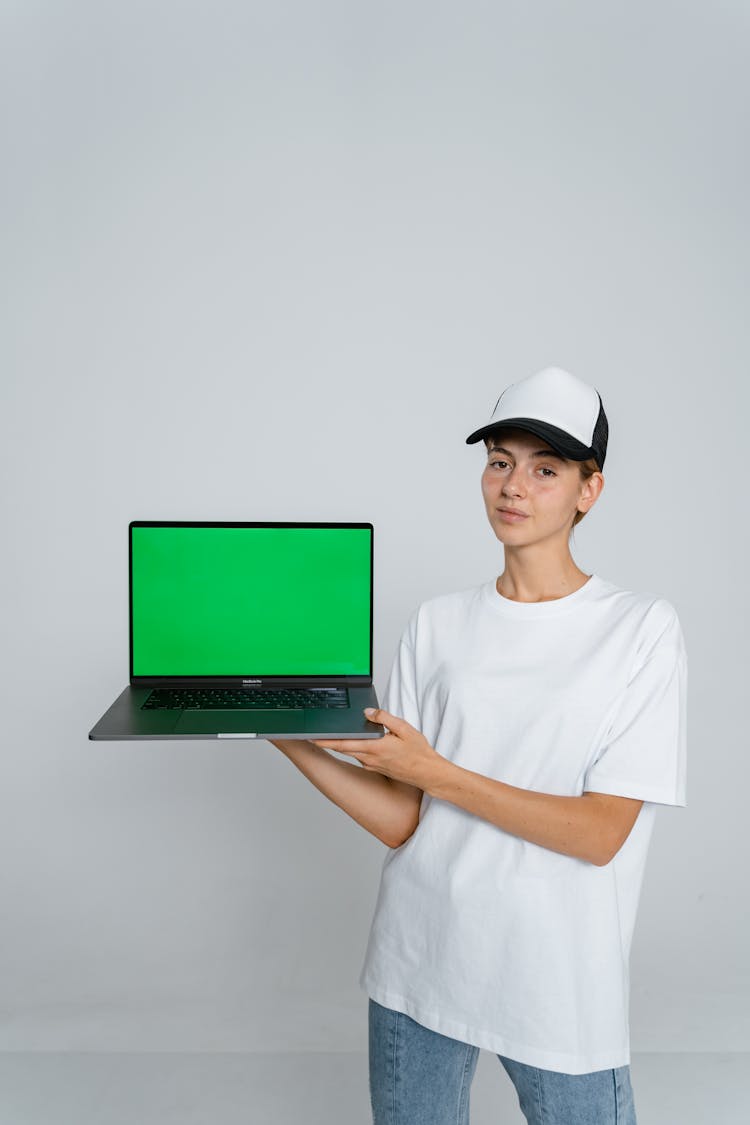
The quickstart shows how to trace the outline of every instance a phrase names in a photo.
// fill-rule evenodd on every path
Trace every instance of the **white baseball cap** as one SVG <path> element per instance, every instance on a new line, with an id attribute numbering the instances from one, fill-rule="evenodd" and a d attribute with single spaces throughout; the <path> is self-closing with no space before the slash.
<path id="1" fill-rule="evenodd" d="M 546 440 L 551 447 L 568 459 L 582 461 L 594 457 L 601 471 L 603 469 L 608 439 L 608 422 L 600 395 L 596 388 L 559 367 L 547 367 L 506 388 L 497 401 L 489 422 L 473 432 L 466 440 L 467 445 L 475 443 L 499 426 L 511 426 L 527 430 Z"/>

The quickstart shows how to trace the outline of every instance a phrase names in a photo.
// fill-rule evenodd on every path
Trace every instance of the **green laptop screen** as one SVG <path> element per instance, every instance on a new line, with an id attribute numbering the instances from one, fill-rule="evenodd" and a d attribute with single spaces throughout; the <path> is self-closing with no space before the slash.
<path id="1" fill-rule="evenodd" d="M 372 527 L 139 526 L 131 524 L 132 676 L 370 676 Z"/>

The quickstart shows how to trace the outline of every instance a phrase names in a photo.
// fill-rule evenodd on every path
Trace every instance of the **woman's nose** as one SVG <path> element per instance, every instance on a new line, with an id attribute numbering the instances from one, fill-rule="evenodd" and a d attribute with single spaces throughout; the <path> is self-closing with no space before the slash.
<path id="1" fill-rule="evenodd" d="M 520 469 L 518 466 L 512 470 L 503 483 L 503 487 L 502 491 L 511 490 L 514 494 L 518 494 L 522 487 L 522 478 L 520 474 Z"/>

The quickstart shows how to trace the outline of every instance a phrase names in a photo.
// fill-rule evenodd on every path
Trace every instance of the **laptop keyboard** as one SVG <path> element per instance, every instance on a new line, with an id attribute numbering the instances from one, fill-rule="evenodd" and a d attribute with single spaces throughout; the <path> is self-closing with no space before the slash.
<path id="1" fill-rule="evenodd" d="M 220 710 L 266 710 L 308 708 L 345 708 L 349 706 L 348 690 L 344 687 L 323 688 L 270 689 L 214 688 L 153 689 L 140 709 Z"/>

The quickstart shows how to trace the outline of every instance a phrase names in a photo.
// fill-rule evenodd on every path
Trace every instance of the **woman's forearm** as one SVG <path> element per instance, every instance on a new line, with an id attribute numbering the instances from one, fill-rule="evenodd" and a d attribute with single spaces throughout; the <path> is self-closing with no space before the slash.
<path id="1" fill-rule="evenodd" d="M 270 740 L 274 746 L 281 750 L 312 783 L 315 787 L 364 828 L 389 847 L 395 848 L 402 844 L 413 813 L 413 803 L 406 802 L 387 776 L 341 760 L 324 749 L 306 740 Z"/>
<path id="2" fill-rule="evenodd" d="M 443 758 L 435 767 L 432 778 L 426 783 L 426 790 L 432 797 L 448 801 L 484 819 L 511 834 L 554 851 L 573 856 L 601 866 L 610 861 L 611 835 L 600 808 L 584 796 L 559 796 L 516 787 L 461 767 Z"/>

